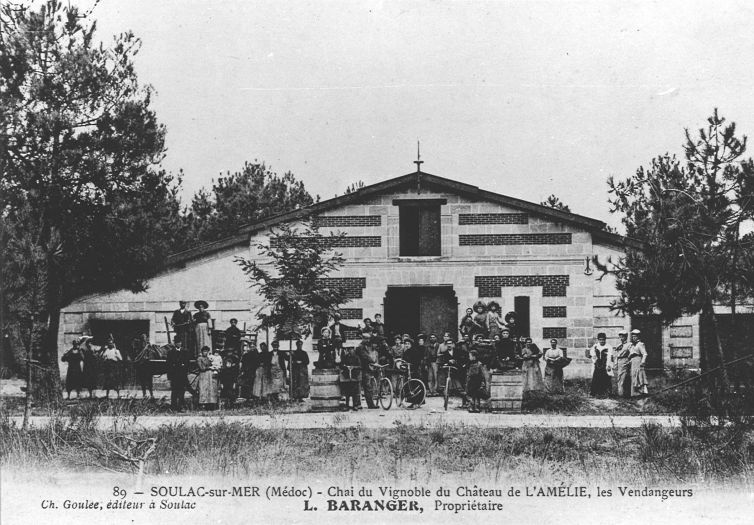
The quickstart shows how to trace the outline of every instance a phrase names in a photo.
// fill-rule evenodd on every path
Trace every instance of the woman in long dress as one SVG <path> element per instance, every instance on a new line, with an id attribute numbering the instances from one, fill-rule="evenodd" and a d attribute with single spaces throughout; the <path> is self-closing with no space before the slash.
<path id="1" fill-rule="evenodd" d="M 571 361 L 566 356 L 563 350 L 557 346 L 557 339 L 550 339 L 551 348 L 546 351 L 544 355 L 544 359 L 546 363 L 544 383 L 548 393 L 564 393 L 563 368 Z"/>
<path id="2" fill-rule="evenodd" d="M 545 387 L 543 380 L 539 361 L 542 356 L 542 352 L 536 344 L 534 344 L 531 338 L 526 338 L 524 347 L 522 348 L 521 355 L 523 361 L 522 365 L 523 377 L 523 391 L 543 391 Z"/>
<path id="3" fill-rule="evenodd" d="M 200 300 L 194 303 L 194 306 L 199 310 L 193 315 L 196 346 L 197 349 L 201 349 L 205 346 L 212 349 L 211 330 L 210 326 L 211 314 L 207 309 L 209 305 L 206 301 Z"/>
<path id="4" fill-rule="evenodd" d="M 645 365 L 647 358 L 647 352 L 644 343 L 640 341 L 641 332 L 637 329 L 631 331 L 631 343 L 629 347 L 629 355 L 631 371 L 631 396 L 636 397 L 648 393 L 648 382 L 645 369 Z"/>
<path id="5" fill-rule="evenodd" d="M 201 350 L 201 354 L 197 361 L 197 365 L 199 369 L 198 390 L 199 388 L 199 404 L 205 408 L 213 408 L 218 402 L 218 386 L 215 369 L 209 356 L 209 347 L 205 346 Z"/>
<path id="6" fill-rule="evenodd" d="M 594 344 L 590 350 L 590 356 L 593 363 L 593 374 L 590 389 L 590 395 L 594 397 L 605 397 L 610 395 L 612 390 L 612 381 L 609 372 L 612 367 L 613 350 L 611 346 L 606 343 L 606 334 L 601 332 L 597 336 L 598 342 Z"/>
<path id="7" fill-rule="evenodd" d="M 266 342 L 262 342 L 259 346 L 259 352 L 257 358 L 257 365 L 255 371 L 255 375 L 252 392 L 253 396 L 259 399 L 263 398 L 265 391 L 265 384 L 267 380 L 266 373 L 266 369 L 269 363 L 270 355 L 268 350 L 268 346 Z"/>
<path id="8" fill-rule="evenodd" d="M 285 371 L 281 365 L 280 355 L 278 351 L 278 345 L 273 345 L 273 350 L 270 354 L 269 361 L 266 372 L 268 380 L 266 383 L 264 395 L 272 400 L 277 400 L 280 394 L 286 393 Z"/>
<path id="9" fill-rule="evenodd" d="M 88 390 L 91 398 L 94 398 L 94 392 L 97 387 L 98 365 L 98 358 L 91 346 L 90 342 L 91 338 L 90 336 L 83 336 L 80 340 L 80 344 L 82 348 L 83 365 L 82 376 L 82 387 Z"/>
<path id="10" fill-rule="evenodd" d="M 122 355 L 112 342 L 108 342 L 102 355 L 104 364 L 104 388 L 106 392 L 106 398 L 109 398 L 109 391 L 114 388 L 119 399 L 119 394 L 121 379 L 121 371 Z"/>
<path id="11" fill-rule="evenodd" d="M 258 355 L 255 347 L 251 347 L 248 342 L 244 341 L 243 343 L 243 354 L 241 358 L 241 369 L 239 382 L 240 384 L 240 394 L 242 398 L 249 399 L 253 398 L 253 387 L 258 361 Z"/>
<path id="12" fill-rule="evenodd" d="M 74 340 L 71 348 L 63 354 L 61 360 L 68 363 L 66 378 L 66 388 L 68 400 L 70 399 L 71 391 L 75 390 L 77 393 L 77 398 L 81 398 L 81 391 L 84 382 L 82 366 L 83 359 L 83 355 L 79 347 L 79 340 Z"/>
<path id="13" fill-rule="evenodd" d="M 291 357 L 291 375 L 293 398 L 302 400 L 308 397 L 310 392 L 308 368 L 309 364 L 309 359 L 308 355 L 303 349 L 303 342 L 300 340 L 296 340 L 296 348 Z"/>

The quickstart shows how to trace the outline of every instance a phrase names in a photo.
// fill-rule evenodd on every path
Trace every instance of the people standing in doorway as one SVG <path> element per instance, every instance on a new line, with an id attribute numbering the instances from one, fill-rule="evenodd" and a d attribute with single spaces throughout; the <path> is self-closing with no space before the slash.
<path id="1" fill-rule="evenodd" d="M 207 302 L 203 300 L 199 300 L 194 303 L 194 306 L 199 310 L 193 315 L 194 331 L 196 342 L 196 348 L 199 350 L 204 347 L 212 348 L 211 329 L 210 322 L 212 318 L 208 308 L 209 306 Z"/>
<path id="2" fill-rule="evenodd" d="M 592 380 L 590 388 L 590 396 L 602 398 L 610 395 L 612 390 L 612 381 L 611 376 L 612 372 L 613 350 L 611 346 L 606 343 L 606 335 L 603 331 L 597 334 L 597 342 L 590 348 L 590 356 L 593 363 L 593 371 Z"/>
<path id="3" fill-rule="evenodd" d="M 175 310 L 172 315 L 171 322 L 174 332 L 174 342 L 180 339 L 182 348 L 186 351 L 190 348 L 191 338 L 190 336 L 193 319 L 191 311 L 187 309 L 187 301 L 179 301 L 179 309 Z"/>
<path id="4" fill-rule="evenodd" d="M 620 343 L 615 349 L 614 353 L 616 361 L 615 363 L 617 382 L 617 396 L 626 398 L 631 396 L 631 372 L 630 349 L 630 343 L 628 343 L 628 333 L 622 330 L 618 334 L 620 339 Z"/>
<path id="5" fill-rule="evenodd" d="M 121 379 L 121 375 L 122 355 L 113 342 L 109 342 L 105 344 L 105 349 L 102 354 L 104 366 L 104 388 L 106 391 L 106 398 L 109 398 L 109 394 L 110 390 L 115 390 L 117 398 L 121 397 L 119 394 Z"/>
<path id="6" fill-rule="evenodd" d="M 524 386 L 523 388 L 524 392 L 529 391 L 541 391 L 545 390 L 539 361 L 542 356 L 540 348 L 535 344 L 531 338 L 527 337 L 522 351 L 522 366 Z"/>
<path id="7" fill-rule="evenodd" d="M 68 399 L 70 400 L 71 392 L 75 390 L 77 394 L 77 399 L 81 398 L 81 390 L 83 386 L 84 380 L 82 365 L 84 358 L 83 354 L 80 348 L 80 341 L 77 339 L 72 342 L 72 347 L 62 355 L 61 361 L 68 363 L 65 385 Z"/>
<path id="8" fill-rule="evenodd" d="M 648 393 L 648 384 L 645 367 L 647 356 L 647 352 L 644 344 L 641 340 L 641 332 L 637 329 L 631 330 L 631 343 L 629 349 L 629 354 L 631 369 L 631 397 L 637 397 Z"/>

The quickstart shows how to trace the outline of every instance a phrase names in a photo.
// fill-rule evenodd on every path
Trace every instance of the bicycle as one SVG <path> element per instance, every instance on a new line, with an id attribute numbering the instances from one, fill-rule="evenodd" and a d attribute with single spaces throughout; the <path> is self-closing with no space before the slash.
<path id="1" fill-rule="evenodd" d="M 452 370 L 457 370 L 457 367 L 453 366 L 449 363 L 442 366 L 441 368 L 446 369 L 446 378 L 444 392 L 444 410 L 447 411 L 449 400 L 449 396 L 451 380 Z"/>
<path id="2" fill-rule="evenodd" d="M 426 388 L 423 382 L 419 379 L 411 378 L 411 365 L 402 359 L 396 359 L 395 366 L 401 373 L 398 379 L 397 393 L 398 399 L 397 403 L 399 407 L 403 405 L 404 401 L 407 401 L 412 405 L 408 408 L 415 408 L 423 404 L 426 396 Z"/>
<path id="3" fill-rule="evenodd" d="M 377 370 L 378 374 L 378 379 L 373 375 L 370 376 L 371 391 L 373 395 L 373 400 L 381 406 L 384 410 L 388 410 L 391 408 L 393 399 L 393 389 L 392 384 L 388 377 L 385 377 L 385 368 L 389 366 L 388 364 L 382 365 L 374 363 L 369 365 L 372 370 Z"/>

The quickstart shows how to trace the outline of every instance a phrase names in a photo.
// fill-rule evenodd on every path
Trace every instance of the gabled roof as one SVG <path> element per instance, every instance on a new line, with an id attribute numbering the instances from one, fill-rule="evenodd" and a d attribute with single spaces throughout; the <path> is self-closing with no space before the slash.
<path id="1" fill-rule="evenodd" d="M 168 266 L 181 263 L 231 247 L 248 243 L 250 236 L 278 224 L 317 215 L 329 210 L 350 204 L 360 203 L 372 197 L 407 187 L 416 187 L 422 189 L 442 190 L 469 198 L 473 200 L 492 202 L 547 218 L 556 222 L 570 224 L 594 233 L 598 233 L 603 242 L 623 246 L 641 247 L 637 241 L 604 231 L 605 223 L 598 220 L 481 189 L 476 186 L 418 171 L 364 187 L 354 192 L 312 204 L 306 207 L 275 215 L 259 221 L 239 227 L 236 234 L 214 242 L 205 244 L 170 256 L 167 261 Z"/>

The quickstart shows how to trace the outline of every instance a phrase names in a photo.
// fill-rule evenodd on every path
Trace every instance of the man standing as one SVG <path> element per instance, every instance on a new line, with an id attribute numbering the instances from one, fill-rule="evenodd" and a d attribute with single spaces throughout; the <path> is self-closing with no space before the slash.
<path id="1" fill-rule="evenodd" d="M 188 380 L 187 375 L 188 369 L 186 356 L 182 355 L 182 340 L 176 339 L 173 346 L 169 349 L 166 358 L 167 374 L 171 387 L 171 409 L 179 412 L 183 410 L 185 393 L 188 386 Z"/>
<path id="2" fill-rule="evenodd" d="M 230 326 L 225 331 L 225 337 L 224 346 L 226 353 L 230 353 L 236 356 L 238 356 L 240 352 L 242 332 L 237 326 L 238 320 L 233 317 L 230 321 Z"/>
<path id="3" fill-rule="evenodd" d="M 425 358 L 425 362 L 427 370 L 427 383 L 428 393 L 431 397 L 437 395 L 437 374 L 438 370 L 437 365 L 437 356 L 439 343 L 435 334 L 431 334 L 427 346 L 426 344 Z"/>
<path id="4" fill-rule="evenodd" d="M 614 353 L 616 359 L 617 379 L 617 393 L 619 397 L 630 397 L 630 375 L 631 367 L 629 355 L 630 353 L 630 345 L 627 341 L 628 336 L 627 332 L 623 330 L 619 332 L 620 344 L 615 348 Z"/>
<path id="5" fill-rule="evenodd" d="M 371 332 L 362 332 L 362 340 L 355 350 L 360 363 L 361 371 L 361 384 L 368 409 L 374 409 L 378 408 L 374 401 L 374 393 L 372 389 L 372 384 L 370 380 L 374 373 L 369 365 L 374 363 L 371 341 Z"/>
<path id="6" fill-rule="evenodd" d="M 374 320 L 372 324 L 373 326 L 373 334 L 380 337 L 385 337 L 384 323 L 383 323 L 381 314 L 378 313 L 374 315 Z"/>
<path id="7" fill-rule="evenodd" d="M 189 335 L 191 330 L 192 318 L 192 313 L 187 307 L 187 301 L 179 301 L 179 309 L 174 311 L 171 320 L 171 325 L 175 331 L 174 342 L 180 341 L 183 348 L 188 348 L 190 342 Z"/>

